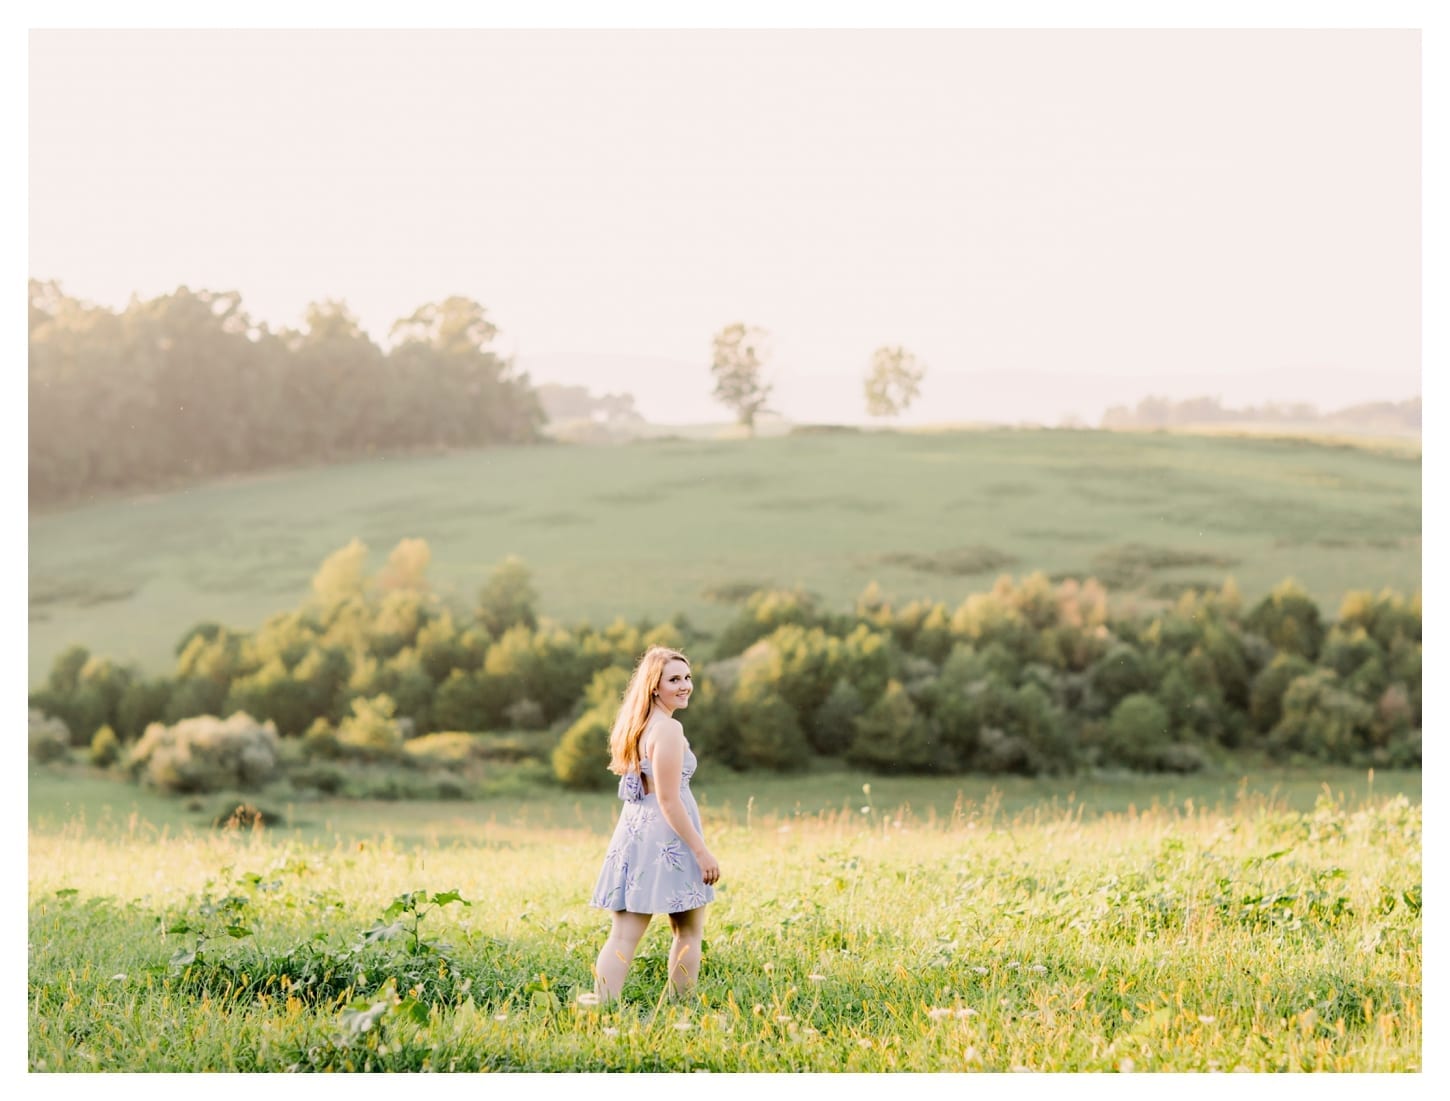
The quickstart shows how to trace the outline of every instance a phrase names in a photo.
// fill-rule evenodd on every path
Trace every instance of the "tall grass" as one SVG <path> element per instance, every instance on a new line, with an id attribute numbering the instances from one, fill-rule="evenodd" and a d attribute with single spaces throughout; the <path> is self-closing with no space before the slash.
<path id="1" fill-rule="evenodd" d="M 1421 1067 L 1421 814 L 1418 800 L 1382 791 L 1352 798 L 1326 784 L 1309 807 L 1250 789 L 1209 806 L 1192 798 L 1105 811 L 1062 799 L 1006 810 L 997 794 L 922 813 L 859 787 L 846 807 L 806 814 L 753 800 L 706 823 L 726 876 L 708 918 L 702 979 L 696 998 L 661 1001 L 668 933 L 652 928 L 617 1007 L 580 1006 L 608 921 L 585 901 L 603 852 L 602 826 L 570 823 L 562 801 L 549 825 L 475 814 L 465 833 L 403 843 L 380 830 L 309 837 L 283 830 L 205 832 L 151 823 L 142 813 L 99 831 L 79 818 L 30 832 L 28 1064 L 33 1071 L 365 1070 L 676 1071 L 1254 1070 L 1407 1071 Z"/>

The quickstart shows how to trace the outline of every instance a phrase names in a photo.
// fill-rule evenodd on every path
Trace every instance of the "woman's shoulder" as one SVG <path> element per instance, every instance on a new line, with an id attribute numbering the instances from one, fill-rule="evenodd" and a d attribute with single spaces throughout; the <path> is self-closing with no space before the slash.
<path id="1" fill-rule="evenodd" d="M 641 738 L 641 744 L 649 746 L 651 750 L 664 745 L 687 745 L 682 724 L 672 717 L 658 716 L 650 719 Z"/>

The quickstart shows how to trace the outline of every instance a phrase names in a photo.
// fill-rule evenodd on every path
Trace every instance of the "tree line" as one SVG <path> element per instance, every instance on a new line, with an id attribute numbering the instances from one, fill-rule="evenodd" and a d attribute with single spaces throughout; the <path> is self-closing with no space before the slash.
<path id="1" fill-rule="evenodd" d="M 1369 402 L 1348 406 L 1335 411 L 1323 412 L 1310 403 L 1268 403 L 1235 408 L 1225 406 L 1219 397 L 1202 396 L 1176 401 L 1152 394 L 1140 400 L 1136 406 L 1114 405 L 1104 411 L 1100 427 L 1114 429 L 1157 428 L 1197 425 L 1243 423 L 1284 424 L 1296 425 L 1315 424 L 1325 428 L 1388 432 L 1420 432 L 1422 425 L 1422 398 L 1416 397 L 1397 402 Z"/>
<path id="2" fill-rule="evenodd" d="M 302 329 L 272 330 L 248 317 L 239 294 L 185 289 L 113 311 L 68 297 L 55 282 L 29 281 L 29 491 L 32 504 L 59 503 L 86 495 L 163 487 L 224 475 L 430 448 L 474 447 L 536 440 L 545 417 L 528 378 L 490 348 L 497 331 L 481 305 L 461 296 L 426 305 L 393 324 L 387 350 L 370 340 L 343 303 L 329 301 L 309 306 Z"/>
<path id="3" fill-rule="evenodd" d="M 248 632 L 202 623 L 179 639 L 174 672 L 151 677 L 75 646 L 58 656 L 43 687 L 31 693 L 32 733 L 64 727 L 67 742 L 105 738 L 124 748 L 164 725 L 242 712 L 313 753 L 331 758 L 346 742 L 387 753 L 427 733 L 537 731 L 550 738 L 554 774 L 569 787 L 604 785 L 608 727 L 635 659 L 651 643 L 681 647 L 695 659 L 696 687 L 686 727 L 699 752 L 730 768 L 791 771 L 827 758 L 882 772 L 1045 774 L 1101 767 L 1185 773 L 1240 756 L 1418 768 L 1421 760 L 1421 611 L 1419 595 L 1348 593 L 1334 621 L 1292 580 L 1248 607 L 1231 581 L 1218 590 L 1190 591 L 1164 609 L 1116 616 L 1098 582 L 1005 577 L 953 608 L 934 601 L 891 602 L 871 585 L 849 610 L 831 610 L 801 590 L 760 590 L 746 598 L 734 620 L 712 637 L 679 616 L 656 623 L 569 626 L 540 618 L 527 566 L 510 559 L 490 573 L 471 608 L 448 604 L 427 586 L 427 543 L 405 539 L 375 576 L 366 576 L 366 548 L 355 540 L 322 563 L 307 603 Z"/>

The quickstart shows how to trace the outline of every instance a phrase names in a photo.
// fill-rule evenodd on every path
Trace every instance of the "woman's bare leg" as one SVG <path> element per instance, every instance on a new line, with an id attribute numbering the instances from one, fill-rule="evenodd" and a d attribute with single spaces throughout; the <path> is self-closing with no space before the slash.
<path id="1" fill-rule="evenodd" d="M 669 976 L 668 989 L 671 994 L 678 995 L 690 992 L 696 986 L 701 960 L 701 950 L 705 920 L 705 906 L 669 915 L 674 936 L 669 957 Z"/>
<path id="2" fill-rule="evenodd" d="M 612 930 L 600 952 L 595 965 L 595 991 L 602 1004 L 618 997 L 640 941 L 650 923 L 651 915 L 616 910 L 613 914 Z"/>

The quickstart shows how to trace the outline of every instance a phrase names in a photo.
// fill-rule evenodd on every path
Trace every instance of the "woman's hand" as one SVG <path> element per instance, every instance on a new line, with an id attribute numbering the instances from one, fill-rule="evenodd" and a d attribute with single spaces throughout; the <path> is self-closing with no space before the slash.
<path id="1" fill-rule="evenodd" d="M 720 865 L 708 848 L 703 848 L 695 855 L 701 870 L 703 882 L 707 885 L 712 885 L 718 882 L 720 878 Z"/>

